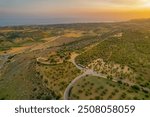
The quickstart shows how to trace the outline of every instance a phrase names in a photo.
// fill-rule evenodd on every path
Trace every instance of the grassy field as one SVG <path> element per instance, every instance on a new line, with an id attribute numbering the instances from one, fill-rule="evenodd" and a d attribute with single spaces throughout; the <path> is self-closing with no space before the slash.
<path id="1" fill-rule="evenodd" d="M 65 62 L 60 64 L 54 65 L 45 65 L 37 64 L 37 71 L 39 75 L 43 80 L 43 84 L 49 89 L 50 89 L 54 92 L 57 97 L 57 99 L 63 99 L 63 97 L 64 91 L 71 81 L 80 74 L 80 70 L 77 69 L 72 63 L 68 62 Z"/>
<path id="2" fill-rule="evenodd" d="M 149 54 L 150 48 L 150 35 L 148 31 L 145 31 L 144 33 L 137 31 L 132 31 L 126 30 L 121 33 L 123 33 L 122 37 L 109 37 L 104 41 L 99 43 L 99 44 L 92 48 L 90 50 L 83 53 L 79 56 L 78 56 L 76 60 L 78 64 L 82 64 L 86 66 L 91 63 L 95 60 L 101 58 L 107 64 L 111 64 L 109 63 L 115 64 L 119 64 L 122 66 L 127 66 L 132 70 L 134 74 L 136 74 L 133 78 L 133 76 L 129 78 L 131 80 L 129 81 L 135 82 L 141 85 L 141 86 L 148 87 L 150 88 L 150 78 L 149 80 L 150 72 L 150 52 Z"/>
<path id="3" fill-rule="evenodd" d="M 7 100 L 13 99 L 17 100 L 19 99 L 23 100 L 32 99 L 56 99 L 55 93 L 43 85 L 42 80 L 37 74 L 36 69 L 36 62 L 34 58 L 34 53 L 30 54 L 17 55 L 13 57 L 10 58 L 7 62 L 1 73 L 3 74 L 0 77 L 0 99 Z"/>
<path id="4" fill-rule="evenodd" d="M 150 94 L 141 90 L 137 89 L 133 88 L 135 87 L 130 87 L 126 85 L 118 83 L 113 82 L 110 80 L 98 77 L 90 76 L 86 76 L 88 77 L 85 77 L 76 82 L 71 91 L 70 95 L 70 99 L 75 100 L 77 99 L 82 100 L 116 100 L 138 100 L 150 99 Z"/>
<path id="5" fill-rule="evenodd" d="M 37 26 L 25 27 L 24 25 L 24 28 L 21 26 L 17 28 L 18 27 L 9 27 L 8 29 L 4 27 L 5 28 L 0 28 L 0 52 L 3 52 L 8 53 L 10 49 L 11 50 L 16 48 L 25 47 L 30 49 L 31 48 L 35 48 L 35 46 L 39 49 L 43 49 L 42 46 L 43 45 L 47 48 L 49 48 L 61 46 L 65 47 L 68 50 L 75 51 L 73 50 L 80 49 L 93 43 L 97 41 L 98 40 L 97 35 L 96 33 L 92 31 L 93 29 L 90 30 L 90 31 L 82 29 L 83 30 L 80 30 L 75 27 L 67 27 L 63 25 L 58 26 L 52 25 L 50 26 Z M 54 38 L 58 38 L 56 39 L 54 41 Z M 83 25 L 82 23 L 81 27 Z M 15 29 L 16 28 L 18 29 Z"/>

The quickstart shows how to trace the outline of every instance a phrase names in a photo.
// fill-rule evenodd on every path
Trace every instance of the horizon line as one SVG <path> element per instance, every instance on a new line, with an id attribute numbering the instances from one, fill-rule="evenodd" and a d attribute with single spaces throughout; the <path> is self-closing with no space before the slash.
<path id="1" fill-rule="evenodd" d="M 80 21 L 74 22 L 76 21 L 72 22 L 68 22 L 70 21 L 67 22 L 55 23 L 38 23 L 40 24 L 36 23 L 37 24 L 32 23 L 30 24 L 31 23 L 27 24 L 15 24 L 1 25 L 0 23 L 0 28 L 7 27 L 14 27 L 29 26 L 39 26 L 54 25 L 63 25 L 78 24 L 92 24 L 107 23 L 119 23 L 123 22 L 121 23 L 126 22 L 137 20 L 146 20 L 150 19 L 150 18 L 130 18 L 132 19 L 124 20 L 120 20 L 116 21 L 118 20 L 114 21 L 116 20 L 104 21 Z"/>

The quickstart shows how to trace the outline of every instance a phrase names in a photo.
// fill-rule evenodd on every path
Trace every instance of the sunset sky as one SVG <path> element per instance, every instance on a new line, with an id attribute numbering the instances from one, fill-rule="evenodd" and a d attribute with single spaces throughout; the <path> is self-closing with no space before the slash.
<path id="1" fill-rule="evenodd" d="M 68 23 L 87 22 L 93 22 L 114 21 L 122 21 L 131 19 L 142 18 L 150 18 L 150 0 L 0 0 L 0 25 L 10 25 L 31 24 L 43 24 L 64 23 Z"/>

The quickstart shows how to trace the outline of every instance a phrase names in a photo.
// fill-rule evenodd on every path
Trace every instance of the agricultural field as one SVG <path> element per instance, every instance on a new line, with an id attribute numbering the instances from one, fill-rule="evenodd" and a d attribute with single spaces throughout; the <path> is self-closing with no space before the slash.
<path id="1" fill-rule="evenodd" d="M 98 77 L 88 76 L 85 77 L 81 79 L 76 82 L 71 91 L 70 95 L 70 99 L 73 100 L 85 100 L 83 99 L 90 100 L 124 100 L 141 100 L 148 99 L 150 98 L 150 94 L 147 92 L 145 92 L 135 87 L 130 87 L 126 84 L 124 84 L 113 82 L 110 80 Z"/>
<path id="2" fill-rule="evenodd" d="M 20 26 L 0 27 L 0 99 L 6 100 L 7 99 L 17 99 L 15 100 L 24 99 L 39 99 L 41 100 L 46 99 L 50 100 L 89 99 L 93 100 L 112 99 L 118 99 L 122 100 L 129 99 L 142 99 L 140 100 L 150 99 L 150 26 L 150 20 L 148 19 L 142 20 L 133 20 L 124 22 L 104 23 L 93 23 L 45 25 Z"/>

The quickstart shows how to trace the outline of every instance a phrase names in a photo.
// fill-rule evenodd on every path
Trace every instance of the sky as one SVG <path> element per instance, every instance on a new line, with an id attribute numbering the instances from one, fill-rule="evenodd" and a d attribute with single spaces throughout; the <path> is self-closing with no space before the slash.
<path id="1" fill-rule="evenodd" d="M 131 19 L 144 18 L 150 18 L 150 0 L 0 0 L 0 24 L 1 26 L 10 25 L 17 25 L 44 24 L 50 24 L 65 23 L 94 22 L 98 22 L 119 21 L 123 21 Z"/>

